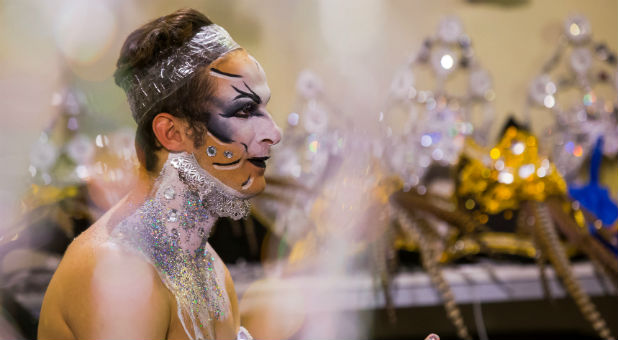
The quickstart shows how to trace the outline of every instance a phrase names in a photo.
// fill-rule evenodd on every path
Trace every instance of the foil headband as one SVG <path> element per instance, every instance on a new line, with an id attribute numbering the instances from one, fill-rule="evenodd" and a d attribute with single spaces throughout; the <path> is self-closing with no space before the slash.
<path id="1" fill-rule="evenodd" d="M 231 51 L 240 48 L 225 29 L 215 24 L 212 24 L 204 27 L 180 47 L 174 49 L 171 55 L 145 70 L 133 74 L 127 77 L 122 86 L 126 93 L 133 117 L 138 124 L 146 117 L 148 112 L 159 102 L 173 93 L 185 83 L 196 70 L 202 66 L 207 65 Z M 163 54 L 170 51 L 160 52 Z"/>

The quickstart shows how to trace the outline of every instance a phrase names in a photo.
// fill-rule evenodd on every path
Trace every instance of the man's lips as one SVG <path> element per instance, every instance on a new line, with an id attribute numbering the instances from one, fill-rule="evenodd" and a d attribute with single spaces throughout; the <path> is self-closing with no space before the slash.
<path id="1" fill-rule="evenodd" d="M 256 166 L 260 168 L 266 168 L 266 160 L 267 160 L 271 157 L 251 157 L 253 158 L 248 158 L 247 160 Z"/>

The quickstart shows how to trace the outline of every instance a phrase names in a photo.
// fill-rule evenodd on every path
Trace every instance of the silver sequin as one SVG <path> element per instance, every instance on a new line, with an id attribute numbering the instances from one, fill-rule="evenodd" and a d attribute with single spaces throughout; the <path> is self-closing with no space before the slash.
<path id="1" fill-rule="evenodd" d="M 164 196 L 167 200 L 171 200 L 175 198 L 175 192 L 173 188 L 172 187 L 168 187 L 164 192 Z"/>
<path id="2" fill-rule="evenodd" d="M 212 157 L 216 156 L 217 151 L 215 146 L 208 146 L 206 152 L 208 156 Z"/>
<path id="3" fill-rule="evenodd" d="M 168 222 L 177 222 L 178 218 L 178 213 L 176 209 L 171 209 L 168 214 Z"/>

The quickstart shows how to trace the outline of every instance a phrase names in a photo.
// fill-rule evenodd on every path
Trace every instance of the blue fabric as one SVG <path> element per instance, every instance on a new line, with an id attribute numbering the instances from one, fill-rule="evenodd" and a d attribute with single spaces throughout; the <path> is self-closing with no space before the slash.
<path id="1" fill-rule="evenodd" d="M 604 227 L 611 227 L 618 218 L 618 206 L 611 199 L 607 189 L 598 185 L 599 169 L 602 157 L 603 138 L 599 137 L 596 142 L 590 162 L 590 180 L 587 185 L 580 187 L 569 185 L 568 191 L 572 199 L 577 200 L 583 208 L 594 214 L 598 219 L 602 221 Z M 606 247 L 610 249 L 614 255 L 618 256 L 618 248 L 612 245 L 600 235 L 594 225 L 589 224 L 588 229 L 591 235 L 599 241 Z M 614 238 L 618 238 L 618 235 L 613 235 Z"/>
<path id="2" fill-rule="evenodd" d="M 583 208 L 594 214 L 598 219 L 602 221 L 604 226 L 612 226 L 618 218 L 618 206 L 611 199 L 607 189 L 599 185 L 599 169 L 602 157 L 603 138 L 599 137 L 594 148 L 590 163 L 590 180 L 588 184 L 580 187 L 569 185 L 568 191 L 571 197 L 579 202 Z"/>

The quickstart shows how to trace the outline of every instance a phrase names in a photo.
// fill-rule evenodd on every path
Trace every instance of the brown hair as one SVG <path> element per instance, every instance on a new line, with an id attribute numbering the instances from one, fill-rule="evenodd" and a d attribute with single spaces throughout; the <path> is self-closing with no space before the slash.
<path id="1" fill-rule="evenodd" d="M 192 9 L 183 9 L 156 19 L 142 26 L 130 34 L 122 46 L 114 75 L 116 85 L 121 86 L 135 72 L 147 69 L 159 61 L 169 56 L 174 50 L 190 39 L 203 27 L 213 24 L 204 14 Z M 193 75 L 177 90 L 154 106 L 138 124 L 135 142 L 139 160 L 148 171 L 154 171 L 158 161 L 155 151 L 162 149 L 152 129 L 153 118 L 159 113 L 165 112 L 187 120 L 192 129 L 193 139 L 197 146 L 202 143 L 202 138 L 208 116 L 204 109 L 204 105 L 209 99 L 212 93 L 210 84 L 207 76 L 199 76 L 203 73 L 198 71 Z"/>

